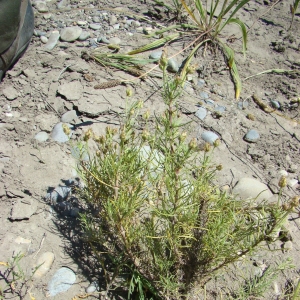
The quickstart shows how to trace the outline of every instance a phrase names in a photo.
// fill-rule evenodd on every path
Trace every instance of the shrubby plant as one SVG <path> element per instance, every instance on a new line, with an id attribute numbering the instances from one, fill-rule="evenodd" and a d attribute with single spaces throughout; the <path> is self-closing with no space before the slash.
<path id="1" fill-rule="evenodd" d="M 113 271 L 113 276 L 107 276 L 108 289 L 112 285 L 111 280 L 119 274 L 128 273 L 129 279 L 122 283 L 127 286 L 129 299 L 190 299 L 196 289 L 201 289 L 219 271 L 254 251 L 265 241 L 274 240 L 274 234 L 282 224 L 289 213 L 296 205 L 293 201 L 282 204 L 238 200 L 213 185 L 211 181 L 215 173 L 222 166 L 213 166 L 209 161 L 209 152 L 219 144 L 219 140 L 213 145 L 206 144 L 200 152 L 196 138 L 190 139 L 185 131 L 185 125 L 180 117 L 177 102 L 186 77 L 169 78 L 166 72 L 167 59 L 164 54 L 160 61 L 160 66 L 163 70 L 163 97 L 166 108 L 163 114 L 154 118 L 154 127 L 149 121 L 149 112 L 143 113 L 142 120 L 144 127 L 143 131 L 138 131 L 136 126 L 140 121 L 140 110 L 144 102 L 134 102 L 126 111 L 126 116 L 119 130 L 107 127 L 104 136 L 96 136 L 89 130 L 85 135 L 84 140 L 93 139 L 97 145 L 97 151 L 89 160 L 80 162 L 79 167 L 83 179 L 85 183 L 84 196 L 88 209 L 80 216 L 85 236 L 107 275 L 108 269 Z"/>

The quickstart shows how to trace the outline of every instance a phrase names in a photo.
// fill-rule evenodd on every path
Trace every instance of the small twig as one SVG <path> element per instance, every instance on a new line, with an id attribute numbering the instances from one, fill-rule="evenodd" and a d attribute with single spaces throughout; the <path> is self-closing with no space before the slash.
<path id="1" fill-rule="evenodd" d="M 41 249 L 46 236 L 46 233 L 44 233 L 40 243 L 38 251 L 36 253 L 33 257 L 34 259 L 40 251 Z"/>
<path id="2" fill-rule="evenodd" d="M 64 68 L 59 74 L 57 78 L 57 81 L 59 81 L 60 77 L 70 66 L 74 65 L 74 63 L 73 63 L 69 65 Z"/>

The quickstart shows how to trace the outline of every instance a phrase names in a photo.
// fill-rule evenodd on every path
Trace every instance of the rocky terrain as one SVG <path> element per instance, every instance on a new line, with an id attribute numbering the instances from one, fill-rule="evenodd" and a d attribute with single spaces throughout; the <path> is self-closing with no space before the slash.
<path id="1" fill-rule="evenodd" d="M 120 45 L 120 53 L 125 53 L 149 42 L 146 35 L 165 26 L 171 17 L 167 9 L 151 1 L 123 0 L 110 3 L 105 1 L 71 0 L 33 0 L 35 15 L 35 30 L 33 39 L 26 53 L 6 76 L 0 86 L 0 197 L 1 213 L 0 246 L 1 275 L 6 270 L 5 262 L 23 253 L 20 265 L 28 278 L 33 268 L 46 261 L 26 286 L 6 287 L 15 293 L 6 293 L 3 299 L 45 299 L 47 295 L 53 299 L 79 299 L 82 295 L 89 299 L 110 299 L 116 296 L 105 296 L 104 285 L 99 276 L 99 270 L 90 263 L 89 251 L 81 242 L 79 225 L 77 219 L 80 208 L 74 190 L 80 183 L 76 169 L 76 164 L 80 151 L 77 141 L 90 127 L 97 135 L 103 133 L 106 126 L 118 126 L 125 106 L 126 86 L 120 85 L 105 89 L 97 89 L 93 87 L 109 80 L 126 80 L 134 92 L 133 99 L 144 99 L 144 109 L 156 114 L 164 110 L 160 93 L 161 81 L 158 67 L 153 72 L 156 76 L 141 80 L 125 72 L 106 67 L 91 60 L 87 61 L 82 58 L 82 51 L 89 52 L 98 47 L 106 52 L 108 44 Z M 239 100 L 234 99 L 234 87 L 222 55 L 218 51 L 199 54 L 196 58 L 197 72 L 190 77 L 179 103 L 183 117 L 191 122 L 189 126 L 189 136 L 197 138 L 199 145 L 205 141 L 212 142 L 219 137 L 221 144 L 214 153 L 212 159 L 213 163 L 222 164 L 223 168 L 215 179 L 216 184 L 245 198 L 258 196 L 273 201 L 277 200 L 279 190 L 278 181 L 282 175 L 286 176 L 288 185 L 284 191 L 284 197 L 292 197 L 300 194 L 300 128 L 300 84 L 300 17 L 296 14 L 292 30 L 288 31 L 291 19 L 288 1 L 281 1 L 273 7 L 274 1 L 251 0 L 240 13 L 240 17 L 248 26 L 248 49 L 246 59 L 240 52 L 240 37 L 235 27 L 224 33 L 226 39 L 232 38 L 231 46 L 236 50 L 236 59 L 240 75 L 243 80 L 243 89 Z M 283 299 L 287 282 L 295 282 L 299 277 L 300 266 L 299 253 L 300 246 L 299 215 L 295 211 L 285 226 L 289 232 L 289 238 L 275 243 L 274 247 L 279 250 L 256 256 L 257 268 L 265 268 L 276 261 L 291 257 L 296 267 L 274 283 L 267 299 Z M 183 61 L 185 52 L 173 57 L 171 71 L 177 71 Z M 181 51 L 183 46 L 182 42 L 176 42 L 168 46 L 168 52 L 171 57 Z M 160 55 L 159 50 L 140 55 L 146 57 Z M 274 69 L 286 71 L 268 73 L 250 77 L 259 73 Z M 5 288 L 5 282 L 1 277 L 1 286 Z"/>

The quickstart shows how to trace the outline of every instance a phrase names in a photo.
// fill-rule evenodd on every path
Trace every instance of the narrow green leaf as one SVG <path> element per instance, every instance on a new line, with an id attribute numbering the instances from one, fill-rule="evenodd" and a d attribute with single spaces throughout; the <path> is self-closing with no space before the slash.
<path id="1" fill-rule="evenodd" d="M 168 42 L 172 41 L 178 38 L 181 35 L 178 33 L 171 35 L 160 39 L 148 44 L 137 49 L 133 50 L 127 53 L 129 54 L 127 55 L 131 55 L 140 53 L 154 49 L 159 47 L 167 43 Z"/>
<path id="2" fill-rule="evenodd" d="M 234 52 L 231 48 L 226 45 L 222 44 L 223 48 L 225 51 L 228 61 L 230 61 L 231 65 L 230 72 L 232 76 L 234 82 L 235 88 L 235 97 L 237 100 L 240 96 L 240 94 L 242 87 L 241 79 L 240 79 L 236 64 L 235 65 L 234 56 Z"/>
<path id="3" fill-rule="evenodd" d="M 228 20 L 227 24 L 233 23 L 239 26 L 242 32 L 243 50 L 244 57 L 246 55 L 247 45 L 247 31 L 246 27 L 244 23 L 238 19 L 231 19 L 229 20 Z"/>

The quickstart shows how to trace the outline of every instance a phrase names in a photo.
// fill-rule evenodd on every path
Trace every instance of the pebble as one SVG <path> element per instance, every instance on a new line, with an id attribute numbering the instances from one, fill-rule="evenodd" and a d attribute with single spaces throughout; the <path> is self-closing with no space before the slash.
<path id="1" fill-rule="evenodd" d="M 98 282 L 95 281 L 93 282 L 86 288 L 86 292 L 89 293 L 93 293 L 100 290 Z"/>
<path id="2" fill-rule="evenodd" d="M 178 72 L 179 68 L 178 64 L 175 59 L 171 58 L 168 61 L 167 70 L 174 73 Z"/>
<path id="3" fill-rule="evenodd" d="M 197 83 L 198 87 L 203 87 L 205 84 L 205 80 L 201 79 L 200 80 L 199 79 Z"/>
<path id="4" fill-rule="evenodd" d="M 288 172 L 285 170 L 280 170 L 278 173 L 280 177 L 282 176 L 287 177 L 288 176 Z"/>
<path id="5" fill-rule="evenodd" d="M 273 194 L 272 194 L 267 185 L 253 178 L 243 178 L 238 181 L 238 182 L 233 189 L 233 193 L 239 196 L 239 198 L 244 199 L 255 199 L 258 201 L 267 200 L 272 197 Z"/>
<path id="6" fill-rule="evenodd" d="M 203 107 L 201 107 L 196 111 L 195 115 L 201 120 L 205 120 L 203 119 L 205 118 L 207 114 L 207 110 Z"/>
<path id="7" fill-rule="evenodd" d="M 37 9 L 39 13 L 43 13 L 48 12 L 48 8 L 46 4 L 47 3 L 42 2 L 38 1 L 40 2 L 36 2 L 35 8 Z"/>
<path id="8" fill-rule="evenodd" d="M 5 97 L 9 100 L 13 100 L 17 98 L 19 95 L 18 91 L 12 86 L 11 85 L 9 86 L 5 88 L 4 88 L 2 92 Z"/>
<path id="9" fill-rule="evenodd" d="M 109 44 L 110 44 L 109 38 L 108 40 L 105 36 L 102 36 L 97 38 L 97 42 L 101 43 L 100 42 L 102 43 Z"/>
<path id="10" fill-rule="evenodd" d="M 142 24 L 138 21 L 133 21 L 132 24 L 134 27 L 140 27 L 141 25 Z"/>
<path id="11" fill-rule="evenodd" d="M 213 100 L 209 99 L 205 100 L 204 100 L 206 104 L 210 105 L 211 106 L 215 106 L 215 102 Z"/>
<path id="12" fill-rule="evenodd" d="M 222 114 L 223 113 L 226 111 L 226 107 L 218 105 L 214 108 L 215 111 Z"/>
<path id="13" fill-rule="evenodd" d="M 56 45 L 60 37 L 59 31 L 52 31 L 52 32 L 49 37 L 47 44 L 45 45 L 45 49 L 51 51 Z"/>
<path id="14" fill-rule="evenodd" d="M 248 142 L 253 143 L 257 142 L 257 141 L 260 137 L 259 133 L 254 129 L 251 129 L 251 131 L 250 129 L 244 137 L 244 140 Z"/>
<path id="15" fill-rule="evenodd" d="M 39 267 L 38 268 L 34 274 L 33 277 L 37 279 L 38 278 L 40 278 L 46 274 L 50 269 L 53 263 L 55 257 L 53 252 L 45 252 L 39 257 L 35 265 L 35 267 Z"/>
<path id="16" fill-rule="evenodd" d="M 298 180 L 296 179 L 292 179 L 288 180 L 288 183 L 287 183 L 289 187 L 293 188 L 294 187 L 298 184 Z"/>
<path id="17" fill-rule="evenodd" d="M 89 29 L 90 28 L 94 30 L 99 30 L 101 27 L 101 25 L 96 23 L 93 23 L 89 25 Z"/>
<path id="18" fill-rule="evenodd" d="M 72 134 L 72 130 L 69 135 L 66 135 L 64 131 L 63 126 L 65 124 L 70 128 L 72 128 L 73 127 L 69 124 L 60 122 L 61 123 L 56 124 L 53 129 L 51 133 L 51 136 L 53 140 L 57 142 L 62 143 L 69 141 L 70 138 Z"/>
<path id="19" fill-rule="evenodd" d="M 67 100 L 71 101 L 75 100 L 79 100 L 82 96 L 83 90 L 83 88 L 80 82 L 78 81 L 71 81 L 73 82 L 66 83 L 60 86 L 59 86 L 57 91 L 60 95 L 64 96 Z"/>
<path id="20" fill-rule="evenodd" d="M 199 96 L 203 99 L 209 99 L 209 97 L 208 93 L 201 91 L 203 92 L 200 92 Z"/>
<path id="21" fill-rule="evenodd" d="M 121 40 L 117 37 L 114 37 L 110 39 L 110 44 L 118 45 L 121 44 Z"/>
<path id="22" fill-rule="evenodd" d="M 51 297 L 55 296 L 60 293 L 67 291 L 75 282 L 76 280 L 76 276 L 74 272 L 69 268 L 65 267 L 63 267 L 56 271 L 56 272 L 53 276 L 48 284 L 48 288 L 49 296 Z"/>
<path id="23" fill-rule="evenodd" d="M 61 118 L 61 122 L 68 123 L 72 123 L 72 122 L 77 120 L 77 118 L 78 118 L 75 110 L 70 110 L 72 111 L 69 111 L 63 114 Z"/>
<path id="24" fill-rule="evenodd" d="M 239 101 L 237 105 L 240 110 L 242 110 L 246 109 L 249 105 L 250 104 L 246 101 Z"/>
<path id="25" fill-rule="evenodd" d="M 87 40 L 90 36 L 90 33 L 86 31 L 83 31 L 79 37 L 78 40 L 83 41 Z"/>
<path id="26" fill-rule="evenodd" d="M 44 142 L 48 140 L 49 136 L 47 132 L 42 131 L 38 133 L 37 133 L 34 138 L 38 141 L 40 142 Z"/>
<path id="27" fill-rule="evenodd" d="M 112 15 L 109 20 L 109 24 L 112 25 L 116 24 L 118 21 L 116 16 Z"/>
<path id="28" fill-rule="evenodd" d="M 211 144 L 212 146 L 214 142 L 218 139 L 219 139 L 218 135 L 211 131 L 206 131 L 201 134 L 201 138 L 206 142 Z"/>
<path id="29" fill-rule="evenodd" d="M 161 58 L 162 52 L 163 51 L 157 51 L 150 53 L 149 58 L 150 59 L 159 60 Z"/>
<path id="30" fill-rule="evenodd" d="M 280 109 L 281 107 L 280 103 L 279 102 L 275 100 L 271 100 L 270 103 L 271 101 L 271 106 L 276 109 Z"/>
<path id="31" fill-rule="evenodd" d="M 72 26 L 74 27 L 67 27 L 61 30 L 60 37 L 62 41 L 68 42 L 72 42 L 78 39 L 82 32 L 82 28 L 81 28 L 77 26 Z"/>
<path id="32" fill-rule="evenodd" d="M 43 44 L 47 44 L 48 40 L 49 39 L 45 36 L 41 36 L 40 39 Z"/>
<path id="33" fill-rule="evenodd" d="M 78 22 L 77 20 L 77 25 L 80 26 L 85 26 L 87 23 L 87 21 L 85 21 L 79 20 Z"/>

